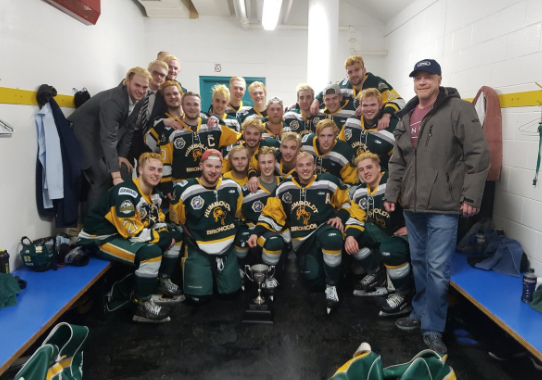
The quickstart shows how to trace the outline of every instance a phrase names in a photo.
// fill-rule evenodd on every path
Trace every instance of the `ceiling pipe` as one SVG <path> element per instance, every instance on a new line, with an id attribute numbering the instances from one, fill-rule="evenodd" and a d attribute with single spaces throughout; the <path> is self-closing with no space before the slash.
<path id="1" fill-rule="evenodd" d="M 249 19 L 247 16 L 247 11 L 246 7 L 245 0 L 233 0 L 233 3 L 235 11 L 237 18 L 241 25 L 243 29 L 247 30 L 249 28 L 250 22 L 249 24 Z"/>

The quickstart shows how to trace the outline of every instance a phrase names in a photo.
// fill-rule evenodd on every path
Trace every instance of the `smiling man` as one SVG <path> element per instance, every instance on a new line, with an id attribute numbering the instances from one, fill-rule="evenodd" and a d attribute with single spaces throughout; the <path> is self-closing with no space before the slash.
<path id="1" fill-rule="evenodd" d="M 489 148 L 475 109 L 472 104 L 461 99 L 456 89 L 441 87 L 442 77 L 441 67 L 435 60 L 426 59 L 416 63 L 409 77 L 413 77 L 415 96 L 398 115 L 400 119 L 394 134 L 396 138 L 394 150 L 389 162 L 389 177 L 386 188 L 386 212 L 393 212 L 399 199 L 401 199 L 409 235 L 409 241 L 416 292 L 412 302 L 413 310 L 410 315 L 396 321 L 397 327 L 407 330 L 421 328 L 424 341 L 430 348 L 443 355 L 448 351 L 441 338 L 445 328 L 448 303 L 448 289 L 450 277 L 450 258 L 455 250 L 459 214 L 469 218 L 479 212 L 486 180 L 490 165 Z"/>
<path id="2" fill-rule="evenodd" d="M 259 238 L 267 231 L 278 233 L 290 225 L 292 240 L 292 246 L 296 254 L 301 272 L 311 287 L 315 289 L 325 289 L 326 304 L 328 313 L 338 305 L 339 299 L 337 294 L 336 287 L 340 279 L 344 224 L 348 218 L 350 205 L 348 194 L 348 188 L 337 178 L 327 173 L 315 175 L 315 164 L 313 156 L 306 152 L 301 152 L 296 159 L 296 170 L 299 178 L 283 182 L 276 190 L 276 195 L 269 198 L 248 241 L 250 247 L 255 247 Z"/>
<path id="3" fill-rule="evenodd" d="M 382 116 L 382 103 L 380 93 L 377 89 L 371 88 L 372 89 L 363 90 L 360 95 L 361 110 L 362 114 L 360 118 L 356 116 L 347 119 L 344 126 L 339 135 L 339 139 L 348 143 L 354 151 L 357 157 L 364 152 L 369 151 L 378 155 L 382 169 L 387 170 L 389 158 L 393 151 L 394 138 L 393 133 L 399 120 L 396 116 L 391 116 L 388 128 L 378 130 L 378 123 Z"/>
<path id="4" fill-rule="evenodd" d="M 290 129 L 286 123 L 283 120 L 284 113 L 283 102 L 280 98 L 276 97 L 272 97 L 268 102 L 267 107 L 267 117 L 264 123 L 264 131 L 262 137 L 264 139 L 274 139 L 280 141 L 281 135 L 285 132 L 290 131 Z"/>
<path id="5" fill-rule="evenodd" d="M 204 152 L 200 162 L 201 174 L 200 178 L 193 178 L 175 185 L 172 197 L 169 215 L 172 222 L 180 226 L 187 231 L 184 256 L 182 260 L 183 272 L 183 287 L 188 298 L 196 303 L 202 303 L 208 300 L 213 294 L 213 288 L 216 287 L 218 293 L 224 295 L 237 292 L 241 286 L 241 280 L 239 272 L 238 263 L 233 244 L 236 233 L 236 217 L 240 215 L 243 196 L 241 188 L 235 181 L 222 178 L 221 174 L 222 166 L 222 156 L 220 152 L 214 149 L 209 149 Z"/>
<path id="6" fill-rule="evenodd" d="M 280 150 L 277 154 L 277 158 L 275 168 L 275 172 L 283 179 L 291 179 L 295 174 L 295 170 L 296 158 L 300 151 L 301 145 L 301 139 L 300 135 L 294 132 L 285 132 L 282 136 L 280 146 Z"/>
<path id="7" fill-rule="evenodd" d="M 187 89 L 183 87 L 181 83 L 177 81 L 177 77 L 181 70 L 181 66 L 180 61 L 176 56 L 169 54 L 160 59 L 168 65 L 168 69 L 167 80 L 176 81 L 178 82 L 181 87 L 183 93 L 187 93 Z"/>
<path id="8" fill-rule="evenodd" d="M 363 58 L 360 56 L 350 56 L 345 61 L 346 78 L 338 83 L 342 95 L 344 100 L 348 100 L 356 111 L 356 116 L 361 116 L 361 110 L 356 101 L 361 91 L 370 88 L 375 88 L 380 92 L 383 105 L 383 116 L 379 121 L 378 126 L 378 130 L 387 128 L 389 124 L 389 118 L 397 111 L 404 107 L 405 102 L 389 83 L 382 78 L 374 75 L 366 70 Z M 312 113 L 316 115 L 319 111 L 324 93 L 317 94 L 315 101 L 311 107 Z"/>
<path id="9" fill-rule="evenodd" d="M 74 132 L 81 145 L 82 155 L 82 170 L 90 186 L 88 197 L 88 205 L 89 209 L 95 206 L 102 194 L 106 193 L 110 187 L 130 178 L 134 166 L 127 160 L 138 115 L 142 105 L 141 101 L 147 92 L 151 75 L 146 69 L 139 67 L 134 67 L 127 72 L 123 85 L 98 93 L 73 112 L 67 119 L 74 124 Z"/>
<path id="10" fill-rule="evenodd" d="M 346 223 L 346 232 L 345 251 L 356 259 L 366 270 L 367 274 L 360 282 L 358 289 L 354 290 L 354 295 L 363 296 L 377 296 L 387 294 L 386 283 L 386 271 L 390 278 L 396 292 L 389 295 L 385 301 L 380 304 L 382 316 L 401 315 L 411 311 L 410 301 L 412 296 L 412 286 L 411 271 L 407 232 L 401 207 L 398 204 L 395 211 L 388 213 L 384 207 L 386 182 L 388 177 L 387 173 L 381 171 L 378 156 L 367 151 L 356 158 L 357 173 L 362 181 L 361 185 L 351 190 L 352 195 L 350 212 L 351 216 Z M 379 261 L 385 266 L 386 270 L 380 266 Z"/>
<path id="11" fill-rule="evenodd" d="M 240 111 L 238 114 L 239 123 L 243 124 L 244 121 L 252 119 L 260 119 L 267 116 L 267 106 L 266 101 L 267 91 L 265 86 L 262 82 L 256 81 L 249 85 L 248 90 L 252 101 L 254 105 L 253 107 L 241 113 Z"/>
<path id="12" fill-rule="evenodd" d="M 320 119 L 320 115 L 312 115 L 310 109 L 312 103 L 314 99 L 314 90 L 307 83 L 301 83 L 296 87 L 297 99 L 297 104 L 300 108 L 293 108 L 288 110 L 284 115 L 284 121 L 289 127 L 291 131 L 298 133 L 302 136 L 310 133 L 314 133 L 317 124 Z"/>
<path id="13" fill-rule="evenodd" d="M 169 322 L 168 309 L 159 305 L 163 303 L 173 304 L 182 301 L 181 291 L 178 286 L 170 281 L 171 276 L 177 265 L 182 243 L 182 235 L 176 229 L 168 230 L 161 208 L 161 198 L 155 188 L 161 181 L 163 167 L 159 154 L 146 152 L 140 156 L 138 168 L 138 178 L 126 181 L 111 188 L 100 200 L 85 219 L 83 229 L 79 235 L 78 244 L 99 246 L 98 256 L 103 259 L 121 263 L 135 267 L 134 286 L 134 302 L 136 310 L 133 320 L 137 322 Z M 158 290 L 169 299 L 161 297 L 153 297 L 157 277 L 159 281 Z"/>
<path id="14" fill-rule="evenodd" d="M 248 175 L 249 156 L 248 149 L 241 145 L 236 145 L 229 151 L 228 155 L 232 170 L 229 171 L 223 174 L 224 178 L 228 178 L 233 180 L 237 182 L 241 187 L 245 186 L 248 181 Z"/>
<path id="15" fill-rule="evenodd" d="M 221 120 L 231 129 L 240 134 L 240 124 L 236 116 L 231 114 L 227 113 L 228 106 L 230 99 L 230 90 L 224 85 L 218 84 L 212 87 L 212 103 L 207 114 L 216 116 L 220 120 Z"/>
<path id="16" fill-rule="evenodd" d="M 243 105 L 243 98 L 245 94 L 246 90 L 246 82 L 243 77 L 235 76 L 231 76 L 229 83 L 229 89 L 231 96 L 226 108 L 226 113 L 231 116 L 236 117 L 239 121 L 239 116 L 244 112 L 249 110 L 251 107 Z"/>
<path id="17" fill-rule="evenodd" d="M 337 126 L 332 120 L 324 119 L 319 122 L 316 128 L 316 134 L 310 134 L 305 136 L 302 140 L 302 150 L 308 152 L 313 155 L 316 161 L 316 173 L 319 174 L 325 172 L 331 174 L 349 184 L 354 184 L 358 183 L 358 179 L 355 168 L 352 166 L 351 161 L 353 159 L 354 153 L 349 145 L 343 141 L 336 139 L 339 132 Z"/>

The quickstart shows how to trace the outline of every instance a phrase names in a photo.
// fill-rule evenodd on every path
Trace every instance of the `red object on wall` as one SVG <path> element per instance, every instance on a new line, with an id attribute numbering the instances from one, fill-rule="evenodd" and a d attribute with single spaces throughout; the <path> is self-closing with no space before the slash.
<path id="1" fill-rule="evenodd" d="M 87 25 L 95 25 L 101 13 L 100 0 L 43 0 L 52 5 L 81 22 Z"/>

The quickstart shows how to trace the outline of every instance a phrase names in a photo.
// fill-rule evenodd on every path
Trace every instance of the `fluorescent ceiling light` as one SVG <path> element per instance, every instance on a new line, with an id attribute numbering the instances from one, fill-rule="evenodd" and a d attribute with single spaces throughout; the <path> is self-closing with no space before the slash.
<path id="1" fill-rule="evenodd" d="M 276 28 L 280 14 L 282 2 L 282 0 L 264 0 L 263 12 L 262 23 L 264 30 L 273 30 Z"/>

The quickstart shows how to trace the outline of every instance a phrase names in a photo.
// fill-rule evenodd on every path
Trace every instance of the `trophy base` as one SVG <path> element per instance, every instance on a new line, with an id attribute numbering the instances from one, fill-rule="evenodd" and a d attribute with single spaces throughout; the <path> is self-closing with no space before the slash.
<path id="1" fill-rule="evenodd" d="M 274 324 L 274 311 L 271 303 L 267 302 L 260 304 L 250 303 L 244 314 L 243 323 L 268 324 Z"/>

